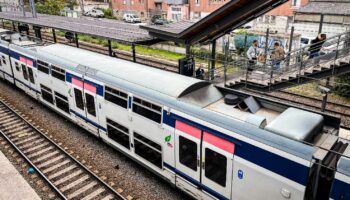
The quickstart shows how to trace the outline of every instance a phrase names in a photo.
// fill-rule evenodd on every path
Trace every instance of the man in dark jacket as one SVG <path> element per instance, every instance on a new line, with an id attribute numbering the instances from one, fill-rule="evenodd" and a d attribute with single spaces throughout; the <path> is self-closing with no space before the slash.
<path id="1" fill-rule="evenodd" d="M 319 56 L 319 53 L 326 39 L 326 34 L 319 34 L 315 39 L 311 41 L 311 46 L 309 48 L 310 55 L 309 58 L 311 59 Z"/>

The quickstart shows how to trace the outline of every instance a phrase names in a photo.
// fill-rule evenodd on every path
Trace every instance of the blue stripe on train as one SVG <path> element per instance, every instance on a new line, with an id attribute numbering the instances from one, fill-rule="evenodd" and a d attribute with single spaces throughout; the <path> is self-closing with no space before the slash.
<path id="1" fill-rule="evenodd" d="M 9 55 L 9 49 L 6 47 L 4 47 L 0 45 L 0 52 L 4 54 Z"/>
<path id="2" fill-rule="evenodd" d="M 293 161 L 281 156 L 260 148 L 245 142 L 224 134 L 212 129 L 187 119 L 170 112 L 169 116 L 164 110 L 163 115 L 163 123 L 175 128 L 175 121 L 180 120 L 193 126 L 229 141 L 235 143 L 235 155 L 236 155 L 244 159 L 257 165 L 289 179 L 302 185 L 306 187 L 309 173 L 309 168 L 303 165 Z"/>
<path id="3" fill-rule="evenodd" d="M 186 180 L 196 186 L 200 188 L 204 191 L 221 200 L 225 200 L 229 199 L 225 197 L 199 182 L 191 177 L 180 171 L 175 168 L 164 162 L 163 163 L 164 167 L 165 167 L 172 171 Z"/>
<path id="4" fill-rule="evenodd" d="M 41 94 L 41 91 L 39 91 L 23 82 L 15 78 L 15 79 L 14 80 L 21 83 L 22 84 L 28 88 L 36 92 L 37 93 Z M 12 78 L 14 78 L 11 74 L 9 74 L 6 72 L 2 70 L 0 70 L 0 72 L 2 72 L 11 77 Z"/>
<path id="5" fill-rule="evenodd" d="M 78 113 L 73 110 L 70 109 L 70 112 L 74 113 L 75 115 L 84 120 L 88 123 L 104 131 L 105 133 L 107 130 L 107 129 L 101 126 L 95 122 L 94 122 L 86 117 L 81 115 L 81 114 Z"/>
<path id="6" fill-rule="evenodd" d="M 104 90 L 103 86 L 88 80 L 84 80 L 84 82 L 85 82 L 92 85 L 96 87 L 96 91 L 97 95 L 102 96 L 103 96 Z M 66 81 L 70 83 L 72 83 L 72 78 L 78 79 L 78 80 L 82 81 L 82 78 L 80 77 L 67 72 L 66 73 Z"/>
<path id="7" fill-rule="evenodd" d="M 332 187 L 331 198 L 335 200 L 348 199 L 350 199 L 350 183 L 348 183 L 341 181 L 335 178 Z"/>
<path id="8" fill-rule="evenodd" d="M 32 61 L 33 63 L 33 67 L 37 68 L 35 67 L 37 67 L 36 60 L 23 55 L 11 50 L 9 51 L 10 57 L 11 57 L 17 60 L 20 60 L 20 57 L 23 57 Z"/>

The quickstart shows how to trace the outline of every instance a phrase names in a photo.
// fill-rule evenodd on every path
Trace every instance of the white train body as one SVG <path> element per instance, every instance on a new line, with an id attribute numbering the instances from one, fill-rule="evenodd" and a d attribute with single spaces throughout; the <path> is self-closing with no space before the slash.
<path id="1" fill-rule="evenodd" d="M 59 44 L 44 44 L 23 39 L 14 38 L 10 41 L 5 30 L 1 30 L 0 53 L 1 60 L 0 77 L 14 84 L 26 93 L 65 117 L 83 127 L 96 136 L 195 198 L 200 199 L 307 199 L 310 182 L 311 172 L 316 162 L 314 154 L 318 151 L 316 147 L 267 130 L 252 123 L 248 123 L 249 119 L 264 117 L 269 124 L 282 113 L 266 107 L 256 114 L 236 109 L 224 104 L 222 91 L 206 82 L 151 68 L 138 64 Z M 339 195 L 349 195 L 349 182 L 342 186 L 348 189 L 335 192 L 333 199 L 340 199 Z M 349 181 L 349 174 L 338 172 L 335 176 Z M 344 161 L 345 169 L 349 164 Z M 280 111 L 286 110 L 282 105 Z M 321 160 L 326 156 L 320 154 Z"/>

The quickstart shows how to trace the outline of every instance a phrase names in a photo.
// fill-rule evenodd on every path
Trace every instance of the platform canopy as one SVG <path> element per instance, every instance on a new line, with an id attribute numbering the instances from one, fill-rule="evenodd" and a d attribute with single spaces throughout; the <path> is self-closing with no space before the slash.
<path id="1" fill-rule="evenodd" d="M 163 25 L 151 25 L 139 26 L 142 28 L 149 31 L 149 34 L 153 36 L 164 40 L 168 40 L 191 45 L 197 43 L 204 43 L 218 38 L 222 36 L 260 16 L 280 5 L 288 1 L 289 0 L 231 0 L 221 7 L 207 16 L 197 22 L 183 21 L 175 23 Z"/>
<path id="2" fill-rule="evenodd" d="M 22 13 L 18 12 L 0 12 L 0 19 L 41 27 L 50 28 L 76 33 L 85 34 L 98 37 L 125 43 L 146 44 L 150 44 L 155 43 L 160 41 L 156 37 L 150 36 L 147 30 L 141 29 L 138 25 L 125 23 L 114 20 L 100 19 L 84 17 L 78 18 L 73 18 L 61 16 L 57 16 L 38 14 L 37 18 L 32 17 L 31 13 L 27 13 L 25 18 Z"/>

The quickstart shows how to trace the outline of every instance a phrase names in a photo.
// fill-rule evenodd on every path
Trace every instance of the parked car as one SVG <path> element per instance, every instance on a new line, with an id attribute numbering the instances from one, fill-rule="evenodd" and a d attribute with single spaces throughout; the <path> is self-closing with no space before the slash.
<path id="1" fill-rule="evenodd" d="M 154 15 L 151 19 L 151 23 L 158 25 L 163 25 L 167 22 L 166 21 L 161 15 Z"/>
<path id="2" fill-rule="evenodd" d="M 98 9 L 95 9 L 95 8 L 91 10 L 84 13 L 85 16 L 87 16 L 99 18 L 103 18 L 104 16 L 104 14 L 102 10 Z"/>
<path id="3" fill-rule="evenodd" d="M 141 18 L 139 17 L 135 14 L 125 14 L 123 15 L 123 19 L 125 22 L 132 23 L 141 23 Z"/>

